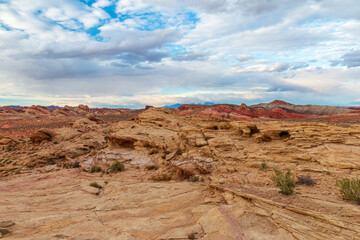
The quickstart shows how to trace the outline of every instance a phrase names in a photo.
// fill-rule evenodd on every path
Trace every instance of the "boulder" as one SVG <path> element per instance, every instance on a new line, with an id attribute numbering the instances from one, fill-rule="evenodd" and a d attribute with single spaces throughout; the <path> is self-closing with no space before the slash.
<path id="1" fill-rule="evenodd" d="M 87 115 L 86 118 L 97 123 L 101 123 L 104 121 L 102 120 L 101 119 L 96 117 L 93 113 L 91 113 Z"/>
<path id="2" fill-rule="evenodd" d="M 79 105 L 78 105 L 77 109 L 80 110 L 84 111 L 85 112 L 90 112 L 90 108 L 86 105 L 81 104 Z"/>
<path id="3" fill-rule="evenodd" d="M 55 137 L 56 133 L 54 131 L 47 129 L 41 129 L 36 132 L 30 135 L 30 140 L 34 143 L 38 143 L 38 144 L 44 141 L 50 141 Z"/>

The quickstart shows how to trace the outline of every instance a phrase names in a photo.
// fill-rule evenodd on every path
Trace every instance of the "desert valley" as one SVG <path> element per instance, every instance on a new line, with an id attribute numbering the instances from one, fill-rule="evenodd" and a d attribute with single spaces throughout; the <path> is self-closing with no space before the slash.
<path id="1" fill-rule="evenodd" d="M 205 239 L 213 240 L 248 239 L 360 239 L 360 210 L 358 202 L 345 199 L 337 182 L 343 179 L 360 179 L 360 109 L 354 108 L 307 105 L 294 105 L 279 100 L 270 103 L 248 106 L 244 105 L 183 105 L 175 109 L 148 107 L 139 110 L 119 109 L 91 109 L 84 105 L 54 109 L 38 106 L 18 108 L 0 107 L 0 237 L 7 239 L 93 239 L 156 240 Z M 290 178 L 296 181 L 292 192 L 282 192 L 274 179 L 276 175 L 274 169 L 283 173 L 290 171 Z"/>

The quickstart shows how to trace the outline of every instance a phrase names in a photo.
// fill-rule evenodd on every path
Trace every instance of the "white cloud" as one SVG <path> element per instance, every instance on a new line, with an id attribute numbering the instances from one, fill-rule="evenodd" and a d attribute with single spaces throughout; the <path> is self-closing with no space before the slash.
<path id="1" fill-rule="evenodd" d="M 93 105 L 110 104 L 149 104 L 158 105 L 181 102 L 215 101 L 219 102 L 258 101 L 279 97 L 300 102 L 303 97 L 319 102 L 326 101 L 342 104 L 350 103 L 360 95 L 359 70 L 360 7 L 356 0 L 303 1 L 287 0 L 283 3 L 275 0 L 200 0 L 196 1 L 158 0 L 99 0 L 89 6 L 77 0 L 44 1 L 40 0 L 14 0 L 0 4 L 0 98 L 13 99 L 22 98 L 27 101 L 44 101 L 62 104 L 89 103 Z M 117 13 L 130 14 L 124 19 L 109 16 Z M 110 6 L 116 9 L 110 14 L 103 9 Z M 169 91 L 184 91 L 180 94 L 165 94 Z"/>

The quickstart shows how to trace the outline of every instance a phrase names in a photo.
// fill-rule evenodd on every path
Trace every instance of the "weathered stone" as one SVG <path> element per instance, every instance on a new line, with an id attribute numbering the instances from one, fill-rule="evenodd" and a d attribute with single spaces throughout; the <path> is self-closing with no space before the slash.
<path id="1" fill-rule="evenodd" d="M 10 227 L 16 224 L 12 221 L 10 220 L 8 221 L 0 221 L 0 228 L 3 228 Z"/>

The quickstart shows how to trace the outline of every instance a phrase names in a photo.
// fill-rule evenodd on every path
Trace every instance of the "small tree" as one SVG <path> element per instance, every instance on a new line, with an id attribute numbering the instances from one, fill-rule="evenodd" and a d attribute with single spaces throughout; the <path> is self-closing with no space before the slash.
<path id="1" fill-rule="evenodd" d="M 285 174 L 280 171 L 279 169 L 275 168 L 274 169 L 275 175 L 272 179 L 276 185 L 281 189 L 280 193 L 285 194 L 283 195 L 288 195 L 292 194 L 295 186 L 295 180 L 289 169 L 287 171 Z"/>
<path id="2" fill-rule="evenodd" d="M 336 181 L 336 186 L 338 186 L 343 199 L 354 201 L 360 204 L 360 179 L 352 179 L 344 178 L 344 179 Z"/>

